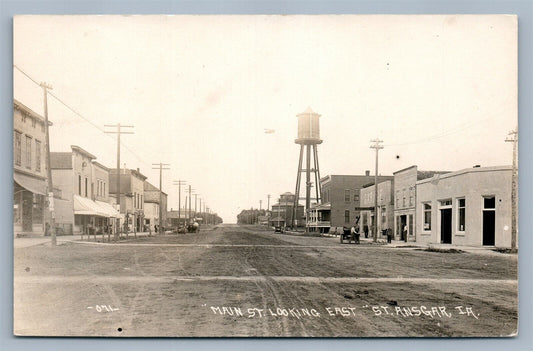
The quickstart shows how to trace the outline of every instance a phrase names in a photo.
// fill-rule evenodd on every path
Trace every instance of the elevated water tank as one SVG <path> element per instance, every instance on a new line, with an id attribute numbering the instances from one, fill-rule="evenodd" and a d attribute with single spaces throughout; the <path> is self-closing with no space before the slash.
<path id="1" fill-rule="evenodd" d="M 319 144 L 323 142 L 320 140 L 319 119 L 321 115 L 315 112 L 309 107 L 305 111 L 297 115 L 298 121 L 298 136 L 294 143 L 301 144 Z"/>

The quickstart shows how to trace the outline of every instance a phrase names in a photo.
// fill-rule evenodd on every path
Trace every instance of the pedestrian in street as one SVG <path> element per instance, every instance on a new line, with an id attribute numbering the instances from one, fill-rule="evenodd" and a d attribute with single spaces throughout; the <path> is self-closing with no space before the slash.
<path id="1" fill-rule="evenodd" d="M 356 237 L 356 233 L 355 226 L 352 226 L 350 230 L 351 235 L 350 237 L 350 241 L 349 241 L 351 244 L 352 240 L 356 243 L 357 243 Z"/>
<path id="2" fill-rule="evenodd" d="M 360 229 L 359 225 L 356 224 L 354 228 L 355 232 L 355 236 L 356 244 L 360 244 Z"/>
<path id="3" fill-rule="evenodd" d="M 369 229 L 368 225 L 364 225 L 363 229 L 364 231 L 365 238 L 368 238 L 369 230 Z"/>

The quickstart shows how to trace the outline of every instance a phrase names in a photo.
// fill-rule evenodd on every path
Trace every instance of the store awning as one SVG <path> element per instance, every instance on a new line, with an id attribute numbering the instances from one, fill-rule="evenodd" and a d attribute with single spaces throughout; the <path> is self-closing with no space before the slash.
<path id="1" fill-rule="evenodd" d="M 99 201 L 95 201 L 96 203 L 102 210 L 104 212 L 107 214 L 106 217 L 110 217 L 117 218 L 119 217 L 119 214 L 117 210 L 110 204 L 105 202 Z"/>
<path id="2" fill-rule="evenodd" d="M 41 179 L 34 178 L 20 173 L 14 172 L 14 181 L 19 185 L 29 191 L 33 193 L 42 195 L 46 195 L 46 181 Z"/>
<path id="3" fill-rule="evenodd" d="M 74 215 L 92 215 L 99 216 L 108 217 L 107 213 L 105 213 L 103 209 L 95 202 L 90 199 L 86 198 L 76 195 L 74 195 Z"/>

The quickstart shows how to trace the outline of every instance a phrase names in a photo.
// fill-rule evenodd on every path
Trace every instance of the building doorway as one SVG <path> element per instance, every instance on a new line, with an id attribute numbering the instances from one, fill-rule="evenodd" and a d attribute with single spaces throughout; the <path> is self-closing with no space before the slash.
<path id="1" fill-rule="evenodd" d="M 401 215 L 400 218 L 400 229 L 399 227 L 400 232 L 400 236 L 401 240 L 407 242 L 407 232 L 408 234 L 407 227 L 407 215 Z"/>
<path id="2" fill-rule="evenodd" d="M 483 245 L 488 246 L 495 246 L 495 197 L 484 197 L 483 219 Z"/>
<path id="3" fill-rule="evenodd" d="M 452 242 L 452 211 L 451 207 L 446 209 L 442 209 L 440 210 L 441 214 L 441 243 L 446 244 L 451 244 Z"/>

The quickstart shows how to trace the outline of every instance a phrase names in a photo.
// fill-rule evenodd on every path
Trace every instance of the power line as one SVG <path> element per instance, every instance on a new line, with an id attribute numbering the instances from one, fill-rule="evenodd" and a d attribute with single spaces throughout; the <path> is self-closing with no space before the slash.
<path id="1" fill-rule="evenodd" d="M 50 92 L 47 93 L 76 115 L 100 131 L 106 136 L 114 140 L 114 138 L 106 133 L 105 129 L 96 124 L 89 119 L 84 116 L 73 108 L 63 101 L 56 95 Z M 139 161 L 144 164 L 148 165 L 149 163 L 145 161 L 125 143 L 121 142 L 121 145 L 127 150 Z M 38 86 L 41 84 L 34 79 L 17 65 L 13 65 L 16 69 Z"/>

